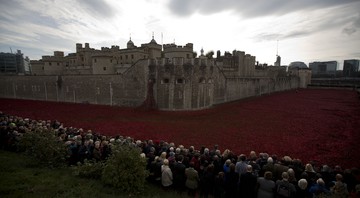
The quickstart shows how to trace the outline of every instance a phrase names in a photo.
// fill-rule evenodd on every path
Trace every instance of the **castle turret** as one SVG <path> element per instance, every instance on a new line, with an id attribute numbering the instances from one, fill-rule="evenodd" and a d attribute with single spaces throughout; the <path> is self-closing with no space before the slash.
<path id="1" fill-rule="evenodd" d="M 164 47 L 164 57 L 167 58 L 181 57 L 189 59 L 193 58 L 193 44 L 191 43 L 189 43 L 184 46 L 178 46 L 174 44 L 165 44 Z"/>
<path id="2" fill-rule="evenodd" d="M 219 49 L 217 52 L 217 57 L 215 58 L 220 58 L 221 54 L 221 51 Z"/>
<path id="3" fill-rule="evenodd" d="M 127 43 L 127 48 L 130 49 L 135 48 L 136 47 L 131 39 L 131 36 L 130 39 Z"/>
<path id="4" fill-rule="evenodd" d="M 79 52 L 82 48 L 82 44 L 80 43 L 76 43 L 76 52 Z"/>

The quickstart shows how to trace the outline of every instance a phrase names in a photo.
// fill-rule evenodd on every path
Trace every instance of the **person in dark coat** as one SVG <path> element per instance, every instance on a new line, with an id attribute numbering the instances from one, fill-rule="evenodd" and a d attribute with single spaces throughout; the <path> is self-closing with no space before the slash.
<path id="1" fill-rule="evenodd" d="M 269 171 L 268 171 L 264 173 L 264 177 L 259 177 L 258 180 L 257 197 L 260 198 L 273 198 L 274 196 L 275 183 L 272 179 L 272 173 Z"/>
<path id="2" fill-rule="evenodd" d="M 237 196 L 237 186 L 239 178 L 239 174 L 235 172 L 235 164 L 231 163 L 229 166 L 229 172 L 225 173 L 225 197 L 228 198 L 232 198 Z"/>
<path id="3" fill-rule="evenodd" d="M 293 184 L 288 181 L 289 177 L 288 173 L 287 172 L 283 172 L 282 175 L 282 180 L 277 180 L 276 183 L 276 198 L 280 198 L 291 197 L 291 198 L 295 197 L 296 193 L 296 188 Z"/>
<path id="4" fill-rule="evenodd" d="M 257 177 L 253 174 L 253 170 L 251 165 L 248 165 L 246 171 L 247 172 L 240 175 L 239 192 L 240 197 L 245 198 L 255 198 L 256 196 L 257 188 L 256 190 L 257 184 Z"/>
<path id="5" fill-rule="evenodd" d="M 219 172 L 216 176 L 214 182 L 214 197 L 217 198 L 223 198 L 225 194 L 225 176 L 224 172 Z"/>
<path id="6" fill-rule="evenodd" d="M 186 166 L 182 163 L 183 161 L 183 156 L 181 155 L 179 155 L 177 159 L 179 160 L 174 164 L 172 172 L 173 172 L 173 184 L 176 191 L 180 194 L 185 190 L 185 186 L 186 178 L 185 172 Z"/>
<path id="7" fill-rule="evenodd" d="M 214 166 L 215 165 L 211 164 L 207 166 L 201 178 L 200 179 L 201 186 L 200 197 L 202 197 L 206 198 L 211 194 L 213 194 L 214 184 L 214 182 L 215 176 L 213 172 L 214 172 Z"/>
<path id="8" fill-rule="evenodd" d="M 297 198 L 308 198 L 312 197 L 311 193 L 309 193 L 309 189 L 307 180 L 303 178 L 299 180 L 297 185 L 295 186 L 296 190 L 296 193 L 294 197 Z"/>

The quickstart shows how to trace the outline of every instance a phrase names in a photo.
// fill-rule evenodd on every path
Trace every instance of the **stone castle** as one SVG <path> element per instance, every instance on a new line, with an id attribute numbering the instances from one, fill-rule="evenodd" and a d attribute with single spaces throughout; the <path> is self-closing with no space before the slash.
<path id="1" fill-rule="evenodd" d="M 192 110 L 208 108 L 214 105 L 249 97 L 267 94 L 274 92 L 306 87 L 310 83 L 311 71 L 307 69 L 299 69 L 288 72 L 285 67 L 257 67 L 255 57 L 242 51 L 225 52 L 222 56 L 221 51 L 210 52 L 205 55 L 203 49 L 198 57 L 193 50 L 193 44 L 189 43 L 184 46 L 172 44 L 159 45 L 153 37 L 150 42 L 137 47 L 130 38 L 127 44 L 127 48 L 122 49 L 118 46 L 113 46 L 109 48 L 104 47 L 99 50 L 91 48 L 87 42 L 83 48 L 82 44 L 76 44 L 76 53 L 71 53 L 66 56 L 60 51 L 55 51 L 53 56 L 43 56 L 41 60 L 31 61 L 33 76 L 3 76 L 0 80 L 2 84 L 0 91 L 0 97 L 69 102 L 99 104 L 136 107 L 144 105 L 165 110 Z"/>

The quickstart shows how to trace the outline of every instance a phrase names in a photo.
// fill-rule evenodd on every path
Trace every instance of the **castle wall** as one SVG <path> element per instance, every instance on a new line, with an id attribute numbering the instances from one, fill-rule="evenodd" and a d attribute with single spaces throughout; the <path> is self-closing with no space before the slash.
<path id="1" fill-rule="evenodd" d="M 170 59 L 179 57 L 186 58 L 188 59 L 193 58 L 193 44 L 189 43 L 184 46 L 178 46 L 174 44 L 165 44 L 164 47 L 164 57 L 166 58 L 170 58 Z"/>
<path id="2" fill-rule="evenodd" d="M 48 76 L 1 76 L 0 81 L 1 85 L 0 90 L 0 97 L 38 100 L 111 105 L 126 106 L 132 107 L 139 106 L 145 101 L 147 95 L 149 78 L 154 79 L 153 92 L 152 94 L 159 109 L 168 110 L 192 110 L 208 108 L 214 105 L 254 96 L 258 96 L 275 92 L 293 89 L 300 87 L 300 80 L 298 76 L 272 77 L 243 77 L 235 75 L 227 75 L 216 66 L 214 60 L 204 58 L 194 59 L 175 58 L 171 59 L 155 59 L 139 60 L 127 70 L 120 74 L 116 75 L 70 75 Z"/>
<path id="3" fill-rule="evenodd" d="M 74 76 L 70 75 L 62 76 L 1 76 L 0 81 L 2 85 L 0 88 L 0 97 L 9 98 L 25 99 L 49 101 L 55 101 L 81 103 L 85 103 L 109 105 L 129 106 L 133 107 L 141 105 L 145 98 L 146 87 L 145 78 L 145 72 L 143 65 L 135 65 L 130 71 L 123 75 L 78 75 Z"/>
<path id="4" fill-rule="evenodd" d="M 44 63 L 41 61 L 35 60 L 31 60 L 30 63 L 31 65 L 32 75 L 44 75 L 45 73 L 44 68 L 45 70 L 44 66 Z"/>
<path id="5" fill-rule="evenodd" d="M 251 78 L 234 77 L 230 78 L 226 78 L 226 85 L 225 96 L 224 100 L 219 103 L 233 101 L 249 97 L 256 96 L 260 96 L 266 94 L 298 88 L 299 86 L 299 81 L 298 77 L 279 77 L 275 79 L 266 77 L 262 78 Z"/>
<path id="6" fill-rule="evenodd" d="M 299 87 L 302 88 L 307 88 L 308 85 L 311 84 L 311 79 L 312 71 L 310 70 L 299 70 L 300 83 Z"/>
<path id="7" fill-rule="evenodd" d="M 114 62 L 113 58 L 110 56 L 94 56 L 96 57 L 92 57 L 93 62 L 92 67 L 92 74 L 114 74 L 115 72 L 114 66 L 113 62 Z"/>

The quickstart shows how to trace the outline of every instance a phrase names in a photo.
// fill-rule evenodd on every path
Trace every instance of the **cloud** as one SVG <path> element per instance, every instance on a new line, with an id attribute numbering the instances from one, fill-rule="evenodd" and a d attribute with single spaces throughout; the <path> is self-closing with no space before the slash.
<path id="1" fill-rule="evenodd" d="M 254 0 L 250 1 L 246 0 L 229 0 L 225 1 L 211 0 L 170 0 L 168 4 L 168 8 L 176 15 L 181 16 L 188 16 L 193 14 L 197 12 L 203 14 L 212 14 L 224 11 L 225 10 L 231 10 L 235 13 L 247 18 L 264 16 L 271 15 L 282 15 L 296 11 L 307 10 L 321 9 L 334 6 L 348 4 L 346 3 L 357 2 L 354 0 L 319 0 L 315 1 L 311 0 L 291 1 L 277 0 Z"/>
<path id="2" fill-rule="evenodd" d="M 273 41 L 278 40 L 284 36 L 282 34 L 272 33 L 261 33 L 256 35 L 252 38 L 258 42 L 267 41 Z"/>
<path id="3" fill-rule="evenodd" d="M 343 33 L 349 35 L 351 35 L 357 31 L 356 28 L 352 27 L 346 27 L 348 28 L 344 28 L 342 32 Z"/>
<path id="4" fill-rule="evenodd" d="M 312 34 L 310 32 L 306 31 L 289 31 L 291 32 L 286 32 L 281 34 L 277 33 L 260 33 L 254 36 L 253 39 L 258 42 L 267 41 L 272 41 L 289 39 L 293 38 L 302 37 Z"/>
<path id="5" fill-rule="evenodd" d="M 349 54 L 350 56 L 360 58 L 360 52 L 359 51 L 357 52 L 353 52 Z"/>
<path id="6" fill-rule="evenodd" d="M 84 7 L 88 12 L 91 15 L 95 14 L 99 17 L 108 18 L 110 18 L 114 16 L 116 12 L 106 1 L 102 0 L 76 0 L 79 2 L 80 6 L 80 7 Z"/>
<path id="7" fill-rule="evenodd" d="M 349 4 L 343 6 L 331 7 L 319 10 L 315 10 L 304 12 L 296 12 L 287 14 L 283 16 L 274 16 L 270 17 L 253 19 L 255 23 L 264 21 L 266 25 L 263 27 L 259 28 L 251 38 L 256 42 L 270 41 L 290 39 L 294 38 L 307 37 L 318 34 L 327 35 L 331 32 L 338 32 L 342 30 L 344 34 L 353 34 L 359 26 L 358 23 L 360 16 L 354 17 L 353 12 L 357 13 L 353 5 Z M 344 29 L 345 24 L 352 24 L 347 26 Z"/>
<path id="8" fill-rule="evenodd" d="M 360 11 L 357 16 L 352 18 L 350 24 L 350 26 L 345 27 L 342 31 L 342 33 L 349 35 L 351 35 L 355 33 L 359 28 L 360 30 Z"/>
<path id="9" fill-rule="evenodd" d="M 312 34 L 308 31 L 302 30 L 295 30 L 297 31 L 293 31 L 286 34 L 282 36 L 282 39 L 293 38 L 306 36 Z"/>
<path id="10" fill-rule="evenodd" d="M 196 0 L 170 0 L 168 6 L 172 13 L 179 16 L 188 16 L 192 14 L 197 10 L 196 7 L 199 6 L 200 1 Z M 197 4 L 199 5 L 196 5 Z"/>
<path id="11" fill-rule="evenodd" d="M 32 2 L 33 9 L 27 5 L 27 4 L 20 1 L 2 1 L 1 3 L 0 12 L 0 16 L 1 22 L 8 22 L 13 24 L 17 24 L 26 22 L 41 24 L 48 26 L 56 27 L 58 23 L 57 22 L 54 18 L 45 15 L 38 12 L 39 8 L 43 6 L 42 4 L 37 4 L 36 2 Z M 5 26 L 0 26 L 0 30 L 6 29 L 9 27 Z"/>

